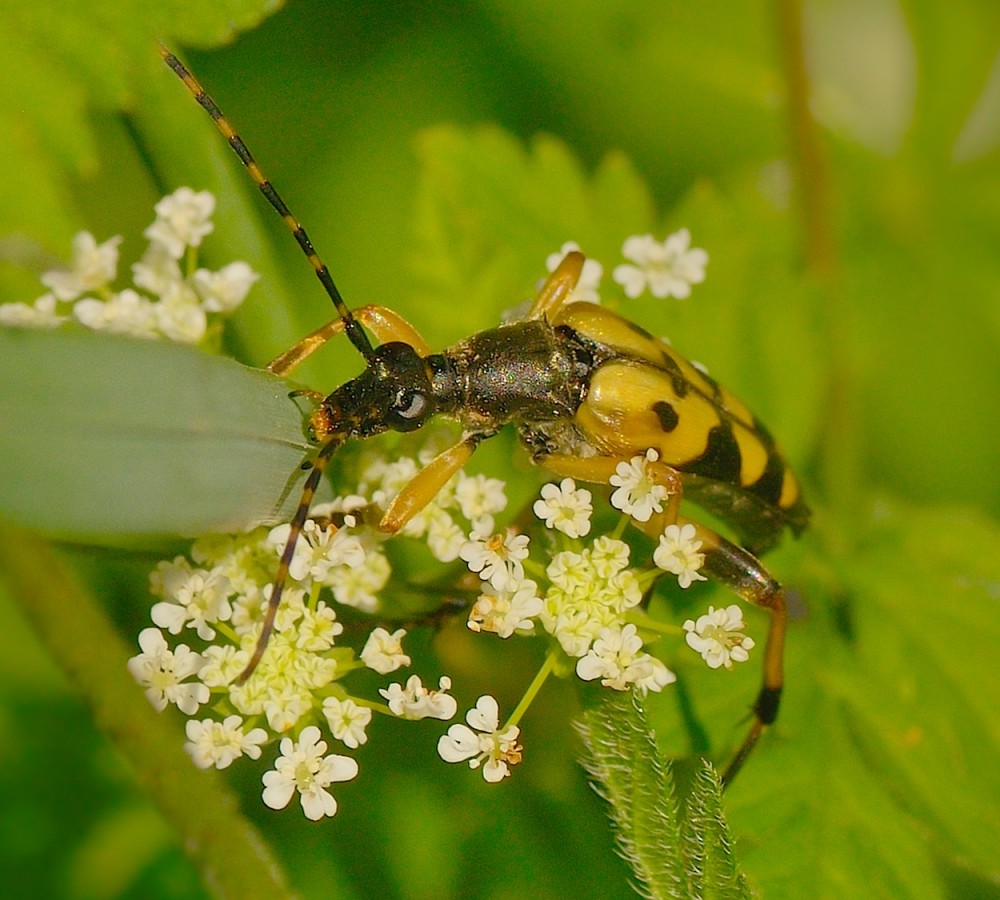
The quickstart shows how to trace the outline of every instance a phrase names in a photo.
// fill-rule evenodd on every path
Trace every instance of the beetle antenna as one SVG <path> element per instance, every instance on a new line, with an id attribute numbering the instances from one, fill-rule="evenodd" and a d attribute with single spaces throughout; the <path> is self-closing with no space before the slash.
<path id="1" fill-rule="evenodd" d="M 272 585 L 268 605 L 255 649 L 247 665 L 234 682 L 241 685 L 252 675 L 261 660 L 273 631 L 278 610 L 298 541 L 304 528 L 315 492 L 332 456 L 347 437 L 342 434 L 334 434 L 322 446 L 316 456 L 305 484 L 299 504 L 291 521 L 289 533 Z"/>
<path id="2" fill-rule="evenodd" d="M 373 357 L 373 349 L 367 335 L 346 304 L 326 266 L 316 252 L 304 228 L 291 213 L 285 203 L 262 171 L 242 139 L 211 97 L 195 77 L 167 47 L 160 43 L 158 49 L 164 61 L 184 83 L 195 99 L 211 117 L 221 133 L 235 152 L 266 199 L 281 217 L 311 264 L 315 273 L 344 323 L 346 334 L 354 346 L 369 363 Z"/>

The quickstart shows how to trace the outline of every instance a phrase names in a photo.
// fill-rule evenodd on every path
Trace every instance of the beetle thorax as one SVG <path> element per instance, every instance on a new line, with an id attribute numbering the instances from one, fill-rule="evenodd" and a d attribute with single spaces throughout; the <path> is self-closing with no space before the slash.
<path id="1" fill-rule="evenodd" d="M 507 324 L 476 334 L 448 349 L 442 356 L 449 370 L 440 381 L 450 380 L 449 414 L 471 431 L 493 431 L 509 423 L 542 422 L 572 418 L 582 399 L 590 366 L 581 347 L 542 321 L 524 321 Z"/>

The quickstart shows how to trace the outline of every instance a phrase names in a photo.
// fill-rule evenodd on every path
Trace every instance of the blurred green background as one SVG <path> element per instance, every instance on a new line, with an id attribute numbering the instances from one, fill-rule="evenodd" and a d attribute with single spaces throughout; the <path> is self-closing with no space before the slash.
<path id="1" fill-rule="evenodd" d="M 802 473 L 818 515 L 812 535 L 773 556 L 775 573 L 808 599 L 810 617 L 792 628 L 786 715 L 729 796 L 739 858 L 764 896 L 1000 896 L 997 677 L 989 659 L 997 642 L 1000 374 L 1000 8 L 993 2 L 826 0 L 791 2 L 504 2 L 355 4 L 293 0 L 268 17 L 233 0 L 211 9 L 119 2 L 86 9 L 51 1 L 0 9 L 0 39 L 8 54 L 0 111 L 0 302 L 29 301 L 41 294 L 37 274 L 67 256 L 75 231 L 125 235 L 123 259 L 135 259 L 157 198 L 183 184 L 220 193 L 216 232 L 204 250 L 210 265 L 246 258 L 265 276 L 233 323 L 230 347 L 241 360 L 259 366 L 331 315 L 307 265 L 203 115 L 154 53 L 157 36 L 184 54 L 308 230 L 350 304 L 381 303 L 403 312 L 437 348 L 495 322 L 499 311 L 529 296 L 547 254 L 573 238 L 611 267 L 627 234 L 687 227 L 712 256 L 707 281 L 688 302 L 638 305 L 635 318 L 708 366 L 762 415 Z M 531 761 L 498 789 L 433 762 L 435 733 L 382 727 L 361 758 L 365 781 L 341 788 L 338 817 L 319 825 L 263 810 L 251 766 L 226 781 L 303 896 L 631 897 L 602 805 L 575 764 L 574 687 L 551 684 L 531 712 Z M 176 830 L 137 785 L 132 766 L 94 725 L 94 716 L 5 595 L 0 654 L 0 890 L 5 896 L 192 897 L 207 891 Z M 129 647 L 149 614 L 144 577 L 158 555 L 64 545 L 61 558 L 104 601 Z M 681 754 L 725 746 L 754 691 L 754 672 L 704 686 L 705 747 L 664 730 L 666 750 Z M 484 650 L 447 634 L 434 648 L 443 668 L 486 690 L 491 664 L 529 676 L 538 654 L 530 647 Z M 303 382 L 329 388 L 357 370 L 357 360 L 340 346 L 304 369 Z M 72 467 L 74 440 L 55 411 L 38 422 L 37 442 Z M 499 442 L 478 467 L 503 476 L 512 445 Z M 38 505 L 57 522 L 59 501 L 38 484 Z M 16 404 L 19 373 L 5 373 L 0 395 Z M 122 383 L 122 403 L 141 402 L 143 384 Z M 0 471 L 0 480 L 31 479 L 31 472 Z M 486 122 L 513 135 L 470 130 Z"/>

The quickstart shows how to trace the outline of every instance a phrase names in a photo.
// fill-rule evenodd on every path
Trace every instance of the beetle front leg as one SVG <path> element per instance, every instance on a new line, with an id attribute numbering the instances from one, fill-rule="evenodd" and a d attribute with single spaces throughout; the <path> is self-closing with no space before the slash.
<path id="1" fill-rule="evenodd" d="M 377 526 L 380 531 L 392 534 L 397 532 L 430 503 L 449 480 L 468 462 L 477 446 L 488 435 L 468 435 L 456 444 L 438 455 L 407 483 L 391 502 Z"/>
<path id="2" fill-rule="evenodd" d="M 353 316 L 372 332 L 380 343 L 399 341 L 409 344 L 423 357 L 431 353 L 430 347 L 416 329 L 398 314 L 387 308 L 379 306 L 365 306 L 354 311 Z M 280 377 L 286 377 L 309 356 L 331 339 L 345 331 L 345 321 L 338 317 L 306 336 L 267 365 L 268 371 Z"/>

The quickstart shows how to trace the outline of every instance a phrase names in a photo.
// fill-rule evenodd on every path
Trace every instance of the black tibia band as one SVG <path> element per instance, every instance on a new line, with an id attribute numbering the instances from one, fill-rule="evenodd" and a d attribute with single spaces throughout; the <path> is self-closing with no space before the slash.
<path id="1" fill-rule="evenodd" d="M 781 688 L 771 688 L 764 686 L 761 690 L 754 707 L 754 713 L 761 723 L 765 725 L 770 725 L 776 720 L 779 708 L 781 693 Z"/>

